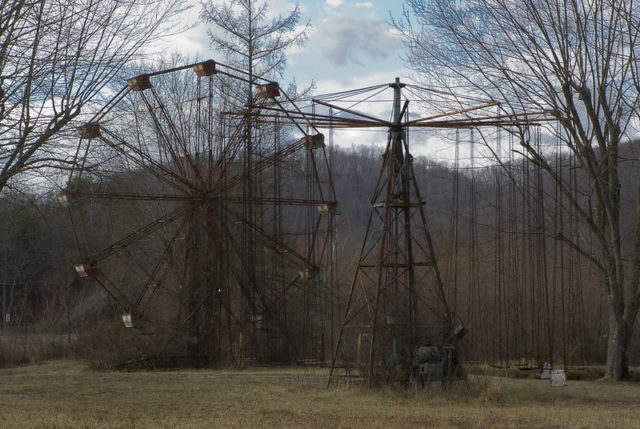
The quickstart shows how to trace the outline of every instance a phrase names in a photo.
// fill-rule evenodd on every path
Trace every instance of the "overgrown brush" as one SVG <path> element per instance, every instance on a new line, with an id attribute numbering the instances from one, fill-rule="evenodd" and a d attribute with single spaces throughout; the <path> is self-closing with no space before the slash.
<path id="1" fill-rule="evenodd" d="M 25 330 L 15 330 L 0 335 L 0 368 L 30 364 L 47 360 L 67 357 L 69 354 L 69 341 L 65 336 L 50 334 L 35 333 Z"/>
<path id="2" fill-rule="evenodd" d="M 86 361 L 90 368 L 95 369 L 119 369 L 125 366 L 127 362 L 143 357 L 148 347 L 148 340 L 136 330 L 123 328 L 122 323 L 114 322 L 105 322 L 86 332 L 79 336 L 72 346 L 72 355 L 74 358 Z"/>

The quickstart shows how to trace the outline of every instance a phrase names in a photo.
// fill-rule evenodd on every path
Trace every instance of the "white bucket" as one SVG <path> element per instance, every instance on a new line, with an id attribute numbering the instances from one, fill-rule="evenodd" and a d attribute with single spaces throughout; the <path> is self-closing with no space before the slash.
<path id="1" fill-rule="evenodd" d="M 542 379 L 550 379 L 551 377 L 551 371 L 552 367 L 550 363 L 546 362 L 545 362 L 542 367 L 540 375 L 541 380 Z"/>
<path id="2" fill-rule="evenodd" d="M 566 375 L 564 369 L 559 369 L 555 370 L 552 370 L 550 379 L 551 381 L 551 386 L 554 387 L 561 387 L 566 386 Z"/>

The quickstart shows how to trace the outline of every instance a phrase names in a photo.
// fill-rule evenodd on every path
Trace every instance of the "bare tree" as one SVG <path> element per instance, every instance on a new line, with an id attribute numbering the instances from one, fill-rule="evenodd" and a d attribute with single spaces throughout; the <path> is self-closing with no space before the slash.
<path id="1" fill-rule="evenodd" d="M 267 2 L 255 0 L 232 0 L 221 2 L 210 0 L 202 0 L 200 15 L 202 22 L 214 25 L 208 32 L 213 47 L 225 56 L 230 65 L 244 71 L 248 74 L 246 82 L 238 82 L 234 85 L 225 80 L 222 90 L 225 101 L 237 110 L 251 109 L 254 104 L 254 87 L 259 79 L 274 79 L 282 76 L 286 66 L 286 48 L 301 46 L 307 41 L 311 27 L 310 22 L 300 25 L 301 12 L 298 5 L 286 16 L 281 16 L 269 21 Z M 251 121 L 246 121 L 246 160 L 251 163 L 254 157 L 253 128 Z M 249 176 L 248 190 L 251 194 L 251 180 Z"/>
<path id="2" fill-rule="evenodd" d="M 64 164 L 59 145 L 64 138 L 63 133 L 83 113 L 103 96 L 107 97 L 115 95 L 108 88 L 126 64 L 141 52 L 142 47 L 155 40 L 173 24 L 176 29 L 173 19 L 184 9 L 177 0 L 0 0 L 0 193 L 12 177 L 48 166 L 60 166 Z"/>
<path id="3" fill-rule="evenodd" d="M 231 65 L 248 72 L 249 78 L 245 89 L 233 95 L 236 100 L 249 105 L 253 104 L 252 86 L 256 80 L 256 76 L 273 79 L 282 76 L 286 66 L 285 50 L 290 47 L 301 46 L 306 42 L 311 28 L 310 23 L 300 24 L 301 14 L 298 4 L 287 16 L 280 16 L 272 20 L 268 20 L 268 3 L 255 0 L 232 0 L 222 3 L 211 0 L 201 1 L 201 18 L 203 22 L 214 25 L 208 32 L 212 46 L 223 54 Z"/>
<path id="4" fill-rule="evenodd" d="M 593 251 L 588 241 L 557 235 L 589 260 L 599 270 L 608 298 L 609 328 L 606 376 L 618 380 L 629 377 L 628 359 L 629 347 L 640 303 L 640 209 L 636 208 L 632 242 L 625 247 L 625 236 L 632 237 L 620 228 L 621 208 L 619 166 L 619 145 L 632 136 L 632 124 L 637 118 L 640 89 L 639 63 L 640 7 L 636 3 L 622 0 L 582 0 L 569 1 L 545 0 L 470 0 L 462 2 L 451 0 L 406 0 L 404 15 L 393 22 L 405 37 L 409 53 L 406 61 L 432 84 L 452 91 L 487 95 L 500 102 L 507 113 L 547 109 L 557 111 L 558 127 L 552 130 L 573 155 L 588 178 L 589 187 L 579 200 L 570 192 L 568 184 L 558 175 L 543 151 L 533 146 L 527 138 L 522 139 L 521 148 L 528 157 L 543 167 L 555 180 L 588 229 L 596 244 Z"/>

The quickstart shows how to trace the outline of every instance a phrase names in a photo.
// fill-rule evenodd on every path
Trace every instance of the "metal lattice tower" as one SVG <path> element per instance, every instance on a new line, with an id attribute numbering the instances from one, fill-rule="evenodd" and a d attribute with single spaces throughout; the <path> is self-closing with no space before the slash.
<path id="1" fill-rule="evenodd" d="M 405 86 L 397 79 L 390 86 L 393 90 L 392 122 L 388 130 L 388 139 L 371 204 L 371 208 L 356 270 L 348 295 L 345 311 L 331 365 L 332 375 L 342 346 L 346 346 L 349 340 L 355 340 L 354 361 L 370 382 L 379 377 L 390 377 L 396 371 L 410 372 L 415 348 L 420 342 L 431 342 L 432 328 L 442 321 L 442 316 L 450 313 L 438 267 L 434 264 L 435 256 L 421 197 L 413 169 L 412 158 L 406 136 L 406 126 L 402 122 L 408 106 L 408 101 L 401 107 L 401 89 Z"/>
<path id="2" fill-rule="evenodd" d="M 427 89 L 403 84 L 398 78 L 392 84 L 366 88 L 361 91 L 383 91 L 387 86 L 393 90 L 392 114 L 389 122 L 357 111 L 328 103 L 325 99 L 315 99 L 314 102 L 340 112 L 340 116 L 328 118 L 319 115 L 313 119 L 325 126 L 343 128 L 387 128 L 387 142 L 373 195 L 364 238 L 348 294 L 330 367 L 329 385 L 337 368 L 344 367 L 347 375 L 365 378 L 369 386 L 380 382 L 417 380 L 437 373 L 440 380 L 465 377 L 456 352 L 456 341 L 464 335 L 465 330 L 447 300 L 447 291 L 440 272 L 424 208 L 426 202 L 421 195 L 414 171 L 407 132 L 412 128 L 458 129 L 462 128 L 527 126 L 536 122 L 531 118 L 543 116 L 549 112 L 523 116 L 476 116 L 472 112 L 498 105 L 495 101 L 450 111 L 412 120 L 408 113 L 409 99 L 403 100 L 403 88 L 421 91 Z M 349 98 L 356 94 L 355 90 L 343 93 Z M 340 95 L 332 95 L 336 100 Z"/>

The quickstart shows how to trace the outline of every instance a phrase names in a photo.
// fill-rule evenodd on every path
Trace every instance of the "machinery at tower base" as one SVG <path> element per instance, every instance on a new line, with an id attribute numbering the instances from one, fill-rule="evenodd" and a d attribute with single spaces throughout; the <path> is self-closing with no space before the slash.
<path id="1" fill-rule="evenodd" d="M 413 381 L 416 387 L 422 387 L 426 382 L 439 381 L 445 382 L 465 380 L 466 376 L 456 345 L 457 341 L 462 339 L 466 335 L 467 331 L 460 323 L 453 331 L 448 344 L 444 345 L 434 345 L 427 342 L 416 347 L 413 365 Z"/>

